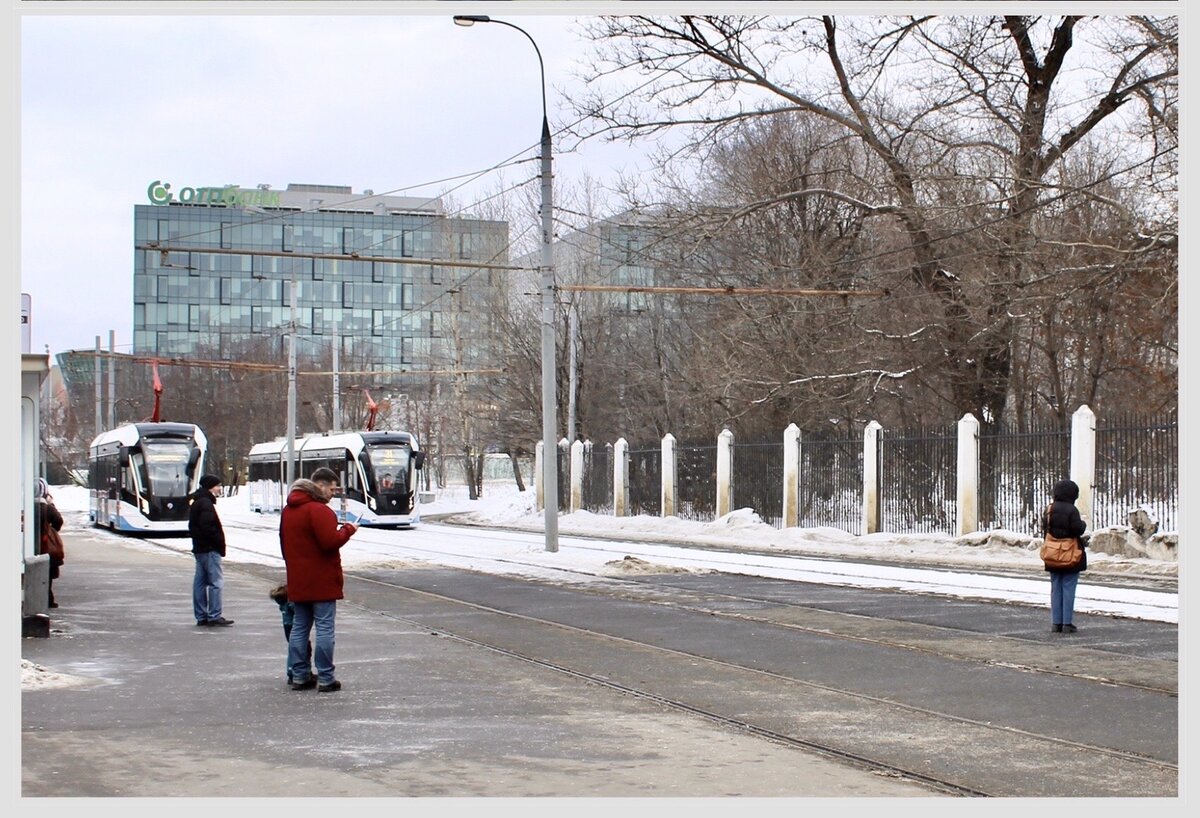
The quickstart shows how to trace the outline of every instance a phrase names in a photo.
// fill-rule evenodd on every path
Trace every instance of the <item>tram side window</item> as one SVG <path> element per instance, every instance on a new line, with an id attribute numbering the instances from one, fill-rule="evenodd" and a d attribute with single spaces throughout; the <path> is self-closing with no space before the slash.
<path id="1" fill-rule="evenodd" d="M 118 482 L 119 467 L 117 454 L 101 456 L 92 462 L 90 470 L 89 481 L 91 489 L 101 491 L 108 491 L 114 488 Z"/>
<path id="2" fill-rule="evenodd" d="M 318 469 L 323 467 L 331 469 L 335 474 L 339 475 L 339 482 L 346 467 L 346 461 L 347 451 L 343 449 L 334 451 L 330 450 L 306 453 L 300 465 L 300 476 L 307 479 L 311 479 L 312 474 Z"/>
<path id="3" fill-rule="evenodd" d="M 259 480 L 277 481 L 279 476 L 279 470 L 278 461 L 250 461 L 249 468 L 248 480 L 252 482 Z"/>

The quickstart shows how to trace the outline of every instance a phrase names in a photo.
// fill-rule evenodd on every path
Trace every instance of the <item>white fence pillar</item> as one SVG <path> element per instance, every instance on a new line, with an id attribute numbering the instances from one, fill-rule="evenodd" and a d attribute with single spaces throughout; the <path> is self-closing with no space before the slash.
<path id="1" fill-rule="evenodd" d="M 972 414 L 966 413 L 958 423 L 957 452 L 957 512 L 956 533 L 959 537 L 977 531 L 979 526 L 978 483 L 979 459 L 979 422 Z"/>
<path id="2" fill-rule="evenodd" d="M 784 431 L 784 444 L 782 524 L 784 528 L 795 527 L 799 525 L 799 476 L 800 454 L 800 430 L 793 422 Z"/>
<path id="3" fill-rule="evenodd" d="M 863 471 L 863 534 L 877 533 L 881 526 L 880 482 L 879 467 L 879 439 L 882 426 L 876 421 L 872 421 L 864 428 Z"/>
<path id="4" fill-rule="evenodd" d="M 1072 416 L 1072 422 L 1070 442 L 1070 479 L 1078 485 L 1080 494 L 1076 505 L 1082 519 L 1091 529 L 1093 521 L 1093 494 L 1095 479 L 1095 464 L 1096 432 L 1095 415 L 1087 405 L 1081 405 Z"/>
<path id="5" fill-rule="evenodd" d="M 613 490 L 614 516 L 619 517 L 627 516 L 629 509 L 628 503 L 629 485 L 629 455 L 627 441 L 623 438 L 619 438 L 613 448 Z"/>
<path id="6" fill-rule="evenodd" d="M 668 432 L 663 438 L 661 444 L 661 516 L 664 518 L 677 515 L 676 503 L 677 491 L 677 457 L 676 438 Z"/>
<path id="7" fill-rule="evenodd" d="M 732 466 L 732 445 L 734 438 L 733 432 L 726 428 L 718 435 L 717 458 L 717 482 L 716 515 L 719 518 L 731 512 L 733 503 Z"/>
<path id="8" fill-rule="evenodd" d="M 544 448 L 544 442 L 539 440 L 535 446 L 534 478 L 535 490 L 535 504 L 538 511 L 544 510 L 545 506 L 544 485 L 544 470 L 543 466 Z"/>
<path id="9" fill-rule="evenodd" d="M 583 441 L 577 440 L 570 444 L 570 479 L 569 512 L 574 513 L 582 508 L 582 489 L 583 471 L 584 449 L 585 445 Z"/>

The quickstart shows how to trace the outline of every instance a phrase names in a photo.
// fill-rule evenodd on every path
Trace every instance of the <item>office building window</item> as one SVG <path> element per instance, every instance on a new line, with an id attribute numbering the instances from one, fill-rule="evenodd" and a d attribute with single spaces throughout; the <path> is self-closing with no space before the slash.
<path id="1" fill-rule="evenodd" d="M 228 305 L 232 303 L 232 278 L 220 278 L 220 304 L 224 305 Z"/>
<path id="2" fill-rule="evenodd" d="M 157 301 L 160 303 L 169 303 L 169 288 L 168 286 L 169 276 L 160 274 L 157 278 Z"/>
<path id="3" fill-rule="evenodd" d="M 188 304 L 188 330 L 191 332 L 198 332 L 202 326 L 201 319 L 201 308 L 199 304 Z"/>
<path id="4" fill-rule="evenodd" d="M 382 283 L 384 280 L 384 264 L 376 261 L 371 261 L 372 281 L 376 283 Z"/>
<path id="5" fill-rule="evenodd" d="M 410 337 L 402 337 L 401 342 L 400 357 L 401 363 L 409 364 L 413 363 L 413 339 Z"/>
<path id="6" fill-rule="evenodd" d="M 221 222 L 220 227 L 220 247 L 224 249 L 232 249 L 232 222 Z"/>
<path id="7" fill-rule="evenodd" d="M 372 336 L 382 336 L 384 333 L 385 323 L 384 310 L 372 310 Z"/>
<path id="8" fill-rule="evenodd" d="M 312 308 L 311 321 L 311 330 L 314 335 L 321 335 L 324 331 L 324 320 L 322 308 Z"/>
<path id="9" fill-rule="evenodd" d="M 413 309 L 414 305 L 414 285 L 411 283 L 403 283 L 401 286 L 401 303 L 400 305 L 402 309 Z"/>

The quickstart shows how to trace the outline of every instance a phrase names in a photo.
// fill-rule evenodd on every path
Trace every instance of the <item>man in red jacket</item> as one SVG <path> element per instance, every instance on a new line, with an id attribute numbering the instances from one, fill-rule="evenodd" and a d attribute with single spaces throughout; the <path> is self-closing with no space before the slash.
<path id="1" fill-rule="evenodd" d="M 343 575 L 339 551 L 357 529 L 349 523 L 339 525 L 336 514 L 327 504 L 337 490 L 337 476 L 330 468 L 316 469 L 309 479 L 298 479 L 292 485 L 281 516 L 280 533 L 281 550 L 285 561 L 288 598 L 294 605 L 294 620 L 289 638 L 288 659 L 294 691 L 317 688 L 318 692 L 332 692 L 341 689 L 341 683 L 335 679 L 333 660 L 336 600 L 343 598 Z M 311 664 L 308 654 L 310 632 L 315 627 L 315 642 Z M 312 675 L 314 664 L 317 676 Z"/>

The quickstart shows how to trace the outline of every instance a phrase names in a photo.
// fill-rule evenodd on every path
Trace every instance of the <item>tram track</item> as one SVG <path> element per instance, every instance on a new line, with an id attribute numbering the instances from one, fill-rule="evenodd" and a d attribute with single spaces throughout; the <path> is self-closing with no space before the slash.
<path id="1" fill-rule="evenodd" d="M 929 763 L 913 763 L 894 737 L 909 731 L 923 737 L 969 736 L 972 747 L 992 747 L 985 755 L 996 761 L 1038 752 L 1063 754 L 1119 770 L 1126 792 L 1135 780 L 1150 788 L 1147 794 L 1172 794 L 1178 765 L 1145 754 L 978 719 L 797 678 L 699 652 L 673 649 L 657 643 L 509 609 L 389 577 L 390 572 L 409 570 L 420 555 L 432 556 L 435 552 L 406 543 L 376 566 L 346 570 L 348 589 L 358 587 L 349 605 L 367 613 L 482 649 L 540 669 L 561 674 L 704 719 L 750 735 L 844 761 L 858 767 L 920 783 L 938 792 L 968 796 L 1031 794 L 1009 791 L 1006 785 L 980 786 L 972 776 L 945 775 Z M 1100 685 L 1174 698 L 1176 691 L 1068 669 L 1015 665 L 1003 658 L 955 655 L 944 643 L 925 646 L 908 640 L 780 621 L 780 610 L 811 616 L 821 614 L 849 621 L 844 614 L 784 605 L 762 597 L 704 591 L 702 600 L 666 583 L 636 580 L 574 568 L 538 566 L 547 576 L 520 582 L 569 588 L 572 594 L 670 610 L 677 615 L 708 617 L 794 631 L 806 637 L 838 640 L 872 648 L 901 650 L 938 659 L 952 659 L 1001 671 L 1015 669 L 1036 675 L 1057 676 L 1075 685 Z M 820 701 L 819 710 L 840 714 L 871 714 L 857 720 L 856 731 L 869 732 L 873 723 L 891 726 L 887 752 L 873 752 L 871 743 L 836 741 L 819 726 L 788 723 L 769 708 L 757 711 L 741 701 L 758 697 L 768 701 Z M 703 701 L 660 680 L 699 672 L 730 684 L 741 699 Z M 258 563 L 230 561 L 228 568 L 270 578 L 282 564 L 280 556 L 258 549 L 230 546 L 234 551 L 254 555 Z M 479 567 L 454 569 L 470 572 L 503 564 L 514 574 L 537 563 L 453 551 Z M 770 604 L 774 613 L 767 617 L 701 603 L 703 599 L 737 605 Z M 657 685 L 620 677 L 641 663 L 660 668 Z M 592 667 L 579 656 L 612 654 L 611 664 Z M 174 551 L 187 551 L 186 541 L 166 540 L 154 544 Z M 560 647 L 537 650 L 547 641 Z M 415 605 L 427 615 L 404 610 Z M 411 576 L 438 570 L 424 567 Z"/>
<path id="2" fill-rule="evenodd" d="M 833 640 L 867 650 L 899 650 L 936 661 L 952 661 L 1001 673 L 1012 670 L 1086 688 L 1095 686 L 1175 700 L 1178 688 L 1139 681 L 1135 675 L 1098 671 L 1085 648 L 1070 648 L 1071 662 L 1062 662 L 1061 648 L 1046 656 L 1045 646 L 1005 637 L 993 637 L 984 650 L 970 650 L 971 639 L 947 638 L 947 628 L 874 619 L 816 607 L 788 605 L 766 596 L 677 587 L 669 576 L 629 578 L 566 566 L 548 567 L 537 560 L 477 554 L 468 547 L 430 549 L 413 542 L 394 542 L 376 564 L 347 569 L 348 604 L 370 614 L 493 652 L 519 662 L 702 718 L 740 732 L 925 785 L 937 792 L 972 796 L 1030 794 L 1094 794 L 1091 783 L 1068 776 L 1050 793 L 1013 792 L 1002 776 L 949 774 L 936 763 L 938 747 L 964 740 L 993 765 L 1052 752 L 1078 760 L 1083 770 L 1100 763 L 1114 772 L 1118 793 L 1174 794 L 1178 769 L 1174 760 L 1006 723 L 999 723 L 806 679 L 701 651 L 676 649 L 649 638 L 640 638 L 484 602 L 453 590 L 421 587 L 420 577 L 457 570 L 479 576 L 504 575 L 531 588 L 567 589 L 585 605 L 606 606 L 605 600 L 683 616 L 772 628 L 793 633 L 796 638 Z M 283 560 L 269 548 L 228 547 L 253 561 L 229 560 L 226 568 L 276 580 Z M 859 739 L 843 740 L 823 722 L 779 716 L 778 702 L 805 702 L 803 709 L 837 715 Z M 673 681 L 698 673 L 717 679 L 729 696 L 696 697 Z M 188 552 L 187 539 L 147 540 L 174 552 Z M 626 677 L 631 655 L 655 671 Z M 454 569 L 439 569 L 432 559 L 461 558 L 466 564 Z M 1108 669 L 1140 664 L 1131 657 L 1115 657 Z M 259 532 L 276 530 L 273 520 L 245 527 Z M 521 534 L 487 531 L 490 539 L 520 539 Z M 593 663 L 592 655 L 608 656 L 611 664 Z M 883 740 L 863 741 L 871 733 L 889 736 Z M 521 576 L 538 569 L 540 577 Z M 906 743 L 923 750 L 907 751 Z"/>
<path id="3" fill-rule="evenodd" d="M 497 565 L 501 570 L 518 575 L 533 567 L 546 576 L 525 579 L 528 583 L 570 581 L 578 593 L 616 598 L 712 616 L 764 624 L 845 641 L 887 647 L 993 667 L 1101 683 L 1177 697 L 1177 662 L 1142 658 L 1128 663 L 1106 652 L 1077 648 L 1072 651 L 1075 661 L 1064 667 L 1060 650 L 1024 639 L 996 635 L 982 645 L 975 635 L 935 625 L 890 621 L 818 607 L 789 603 L 758 595 L 682 588 L 666 579 L 652 579 L 649 573 L 635 580 L 617 575 L 563 566 L 548 567 L 540 562 L 421 547 L 406 543 L 395 545 L 396 553 L 379 564 L 414 559 L 455 557 L 474 564 L 460 569 L 478 572 Z M 282 566 L 283 561 L 279 554 L 238 545 L 230 549 Z M 348 569 L 345 576 L 368 579 L 363 570 Z M 747 605 L 761 606 L 765 614 L 757 614 L 744 610 Z M 158 543 L 164 547 L 186 551 L 184 547 Z M 275 531 L 273 525 L 262 525 L 258 529 Z M 653 561 L 655 555 L 643 553 L 639 556 Z M 497 534 L 519 539 L 515 532 Z M 632 547 L 630 557 L 641 553 Z"/>
<path id="4" fill-rule="evenodd" d="M 712 674 L 740 679 L 755 678 L 755 683 L 740 682 L 733 685 L 744 697 L 750 690 L 769 699 L 813 696 L 833 703 L 836 713 L 873 712 L 868 721 L 909 724 L 921 721 L 926 736 L 970 735 L 975 749 L 991 745 L 991 755 L 1012 755 L 996 747 L 1039 748 L 1031 752 L 1066 754 L 1089 758 L 1091 764 L 1102 763 L 1127 779 L 1172 778 L 1178 774 L 1178 765 L 1137 753 L 983 721 L 801 679 L 704 654 L 668 648 L 654 643 L 486 605 L 457 596 L 354 573 L 352 581 L 423 598 L 434 603 L 519 623 L 519 627 L 492 625 L 490 638 L 436 621 L 438 617 L 412 615 L 380 610 L 377 606 L 353 603 L 361 610 L 545 669 L 595 684 L 766 739 L 841 760 L 875 772 L 919 782 L 941 792 L 970 796 L 1011 795 L 1019 793 L 991 791 L 951 776 L 940 776 L 896 760 L 896 753 L 870 754 L 859 748 L 804 735 L 802 731 L 782 729 L 776 720 L 740 715 L 741 699 L 721 708 L 655 689 L 653 685 L 631 684 L 612 675 L 565 661 L 554 652 L 540 657 L 536 651 L 495 638 L 498 633 L 523 633 L 527 628 L 550 629 L 565 634 L 575 645 L 569 656 L 605 651 L 597 643 L 616 645 L 617 654 L 632 656 L 651 651 L 663 665 L 700 675 Z M 516 642 L 537 647 L 539 639 L 520 637 Z M 441 610 L 439 616 L 458 621 L 462 615 Z M 697 670 L 698 663 L 709 670 Z"/>

